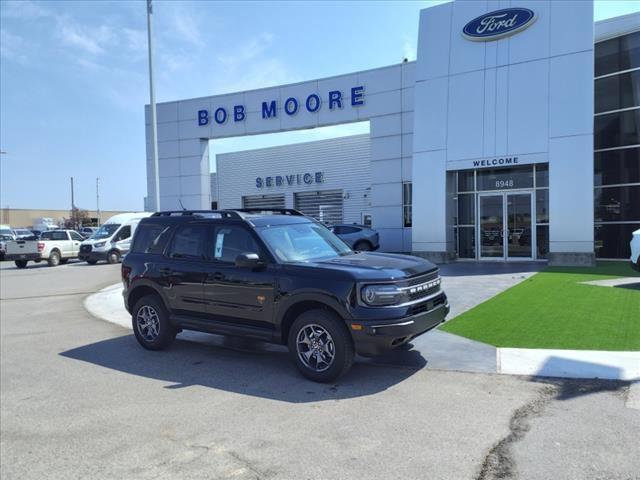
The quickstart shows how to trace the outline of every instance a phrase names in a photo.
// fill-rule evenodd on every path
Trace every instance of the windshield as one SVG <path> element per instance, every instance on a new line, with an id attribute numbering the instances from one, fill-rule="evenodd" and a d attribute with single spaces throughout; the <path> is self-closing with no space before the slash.
<path id="1" fill-rule="evenodd" d="M 103 224 L 90 238 L 98 240 L 101 239 L 105 239 L 111 237 L 116 230 L 120 227 L 120 224 L 115 224 L 111 223 L 109 224 Z"/>
<path id="2" fill-rule="evenodd" d="M 323 226 L 313 223 L 303 223 L 299 224 L 280 225 L 265 227 L 258 230 L 263 239 L 280 261 L 287 262 L 313 261 L 341 256 L 352 253 L 351 249 L 341 240 Z"/>

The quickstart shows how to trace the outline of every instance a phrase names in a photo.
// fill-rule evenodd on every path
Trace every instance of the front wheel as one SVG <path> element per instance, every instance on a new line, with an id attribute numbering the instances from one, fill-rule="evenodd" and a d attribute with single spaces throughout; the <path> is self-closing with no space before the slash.
<path id="1" fill-rule="evenodd" d="M 161 299 L 155 295 L 146 295 L 136 302 L 132 314 L 132 327 L 137 340 L 145 349 L 154 350 L 161 350 L 166 348 L 172 344 L 175 339 L 177 332 L 169 320 L 169 315 Z"/>
<path id="2" fill-rule="evenodd" d="M 318 382 L 331 382 L 347 372 L 351 367 L 354 357 L 354 349 L 352 340 L 343 320 L 329 310 L 315 309 L 302 313 L 294 322 L 289 332 L 288 345 L 290 357 L 304 376 L 311 380 Z"/>
<path id="3" fill-rule="evenodd" d="M 115 264 L 119 262 L 120 260 L 120 254 L 118 251 L 114 250 L 110 252 L 109 252 L 107 256 L 107 262 L 110 264 Z"/>
<path id="4" fill-rule="evenodd" d="M 16 260 L 15 263 L 16 267 L 22 269 L 26 268 L 27 266 L 28 261 L 26 260 Z"/>

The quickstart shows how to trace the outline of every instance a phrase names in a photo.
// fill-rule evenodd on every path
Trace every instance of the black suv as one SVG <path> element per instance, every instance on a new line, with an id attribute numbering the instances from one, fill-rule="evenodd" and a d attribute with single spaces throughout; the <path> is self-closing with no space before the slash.
<path id="1" fill-rule="evenodd" d="M 288 345 L 291 358 L 305 376 L 315 381 L 332 381 L 348 370 L 356 353 L 367 356 L 379 354 L 401 345 L 442 323 L 450 308 L 441 287 L 438 267 L 423 259 L 404 255 L 353 251 L 321 223 L 292 209 L 260 210 L 234 210 L 159 212 L 140 221 L 129 252 L 122 264 L 123 295 L 126 308 L 132 315 L 133 330 L 139 343 L 147 349 L 158 350 L 168 347 L 182 329 L 246 337 Z"/>

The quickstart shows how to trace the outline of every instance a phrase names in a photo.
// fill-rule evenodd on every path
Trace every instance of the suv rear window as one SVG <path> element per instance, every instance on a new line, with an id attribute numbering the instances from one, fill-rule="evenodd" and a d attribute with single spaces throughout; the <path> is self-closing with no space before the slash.
<path id="1" fill-rule="evenodd" d="M 202 259 L 205 257 L 206 246 L 207 240 L 207 236 L 210 230 L 207 225 L 184 225 L 177 228 L 176 232 L 172 240 L 168 255 L 173 258 Z"/>
<path id="2" fill-rule="evenodd" d="M 136 230 L 136 233 L 134 237 L 134 243 L 131 250 L 134 253 L 161 254 L 166 244 L 170 227 L 165 225 L 157 224 L 140 224 Z"/>

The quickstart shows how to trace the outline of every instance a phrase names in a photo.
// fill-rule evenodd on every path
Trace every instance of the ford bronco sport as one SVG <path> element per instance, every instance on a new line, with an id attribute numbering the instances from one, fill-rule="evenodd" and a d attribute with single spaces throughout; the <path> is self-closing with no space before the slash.
<path id="1" fill-rule="evenodd" d="M 182 329 L 245 337 L 287 345 L 291 358 L 303 375 L 314 381 L 326 382 L 334 380 L 349 369 L 356 353 L 366 356 L 377 355 L 404 344 L 442 323 L 449 311 L 448 299 L 441 288 L 438 267 L 423 259 L 405 255 L 353 251 L 321 223 L 292 209 L 255 210 L 233 210 L 160 212 L 141 220 L 135 233 L 130 253 L 123 259 L 122 274 L 124 303 L 132 318 L 132 327 L 138 341 L 145 349 L 158 350 L 168 347 Z"/>

